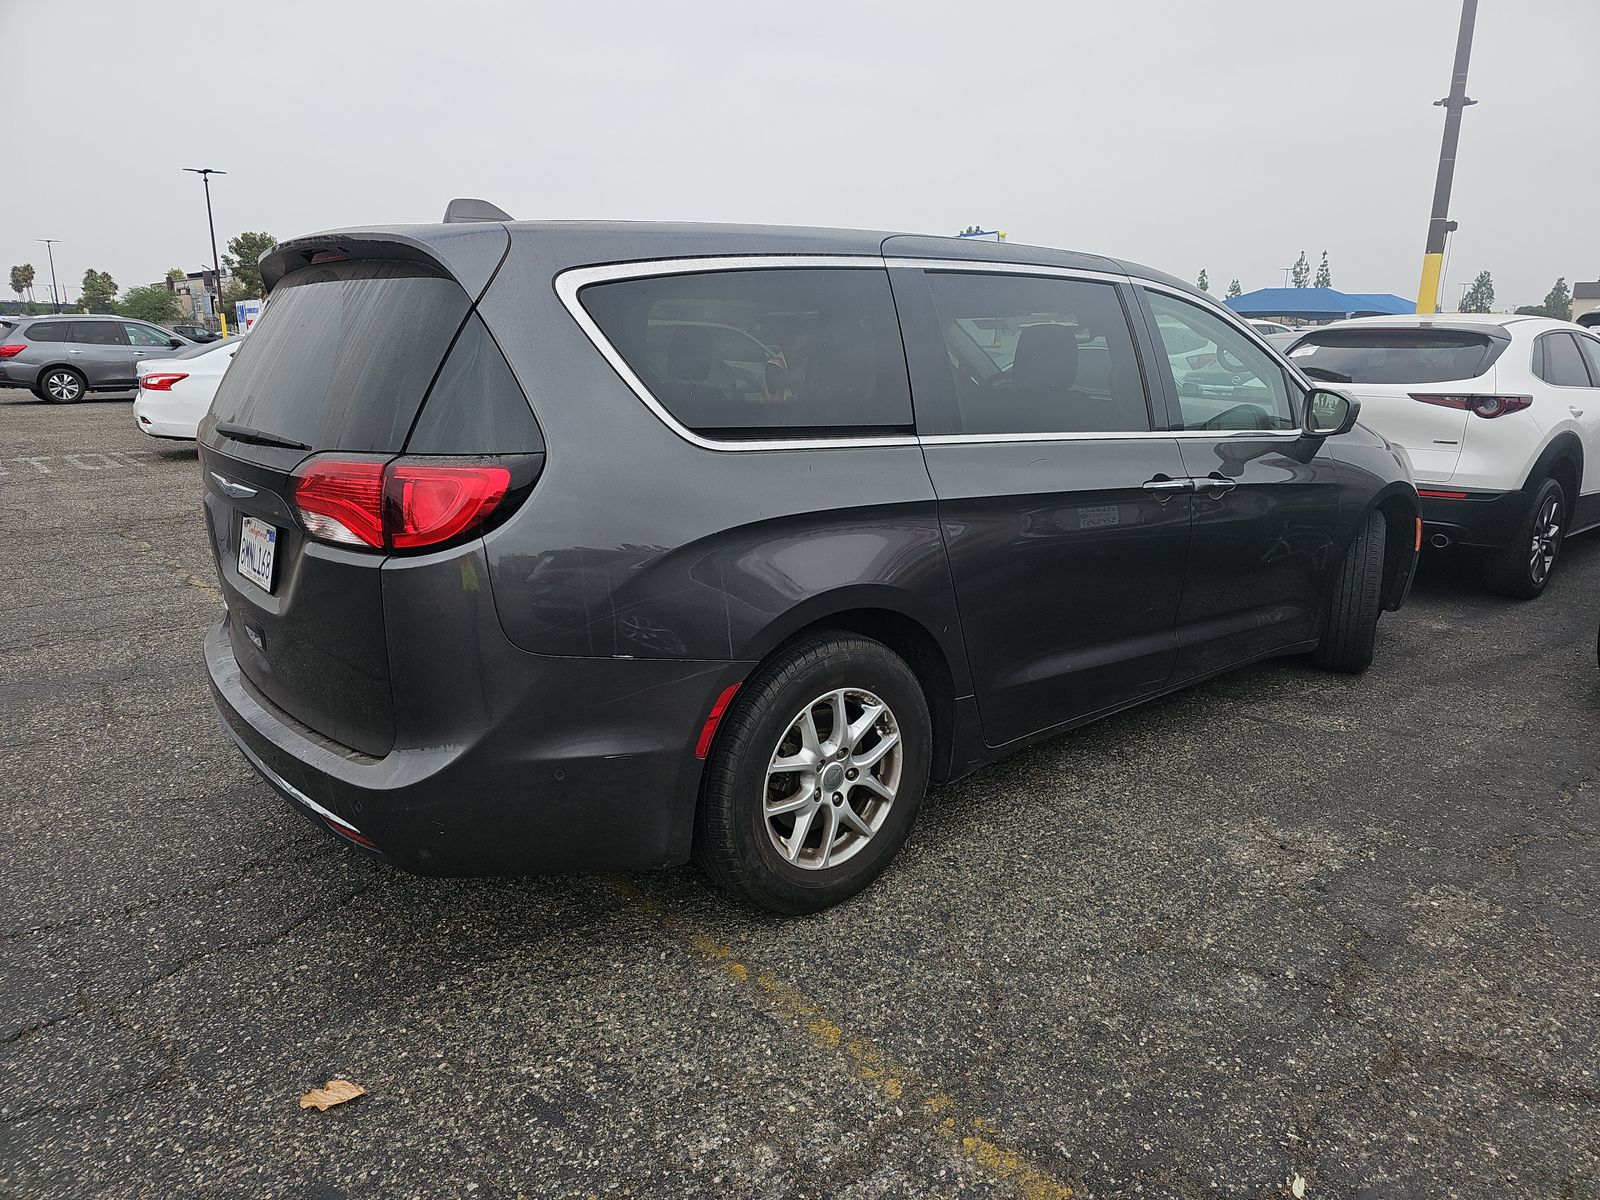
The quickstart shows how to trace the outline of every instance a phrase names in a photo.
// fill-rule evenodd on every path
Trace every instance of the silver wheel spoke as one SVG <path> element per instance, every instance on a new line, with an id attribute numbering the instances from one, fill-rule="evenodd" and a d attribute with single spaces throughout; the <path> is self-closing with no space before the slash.
<path id="1" fill-rule="evenodd" d="M 848 735 L 846 744 L 853 749 L 884 712 L 886 707 L 880 703 L 865 708 L 861 717 L 848 726 Z"/>
<path id="2" fill-rule="evenodd" d="M 768 817 L 778 816 L 797 811 L 813 803 L 814 799 L 811 788 L 805 787 L 793 795 L 777 802 L 768 804 L 766 811 Z"/>
<path id="3" fill-rule="evenodd" d="M 819 808 L 823 818 L 823 826 L 818 867 L 824 868 L 830 865 L 830 861 L 839 823 L 839 807 L 831 804 L 823 804 Z"/>
<path id="4" fill-rule="evenodd" d="M 841 823 L 849 826 L 864 837 L 871 837 L 875 831 L 854 809 L 850 804 L 847 802 L 836 810 Z"/>
<path id="5" fill-rule="evenodd" d="M 891 751 L 899 745 L 900 738 L 898 733 L 890 733 L 882 736 L 877 744 L 868 750 L 854 756 L 853 763 L 858 768 L 868 768 L 876 765 Z"/>
<path id="6" fill-rule="evenodd" d="M 797 723 L 802 740 L 803 749 L 817 758 L 821 758 L 821 744 L 811 706 L 808 706 Z"/>
<path id="7" fill-rule="evenodd" d="M 892 801 L 895 796 L 895 790 L 890 788 L 875 777 L 869 774 L 862 774 L 855 784 L 875 793 L 885 800 Z"/>
<path id="8" fill-rule="evenodd" d="M 835 745 L 842 746 L 849 745 L 848 736 L 849 724 L 846 713 L 845 693 L 841 690 L 833 693 L 827 698 L 832 715 L 832 725 L 830 739 Z"/>
<path id="9" fill-rule="evenodd" d="M 780 848 L 787 860 L 792 863 L 796 862 L 815 817 L 816 806 L 806 810 L 796 817 L 792 833 L 785 844 L 780 844 Z"/>
<path id="10" fill-rule="evenodd" d="M 768 769 L 768 775 L 809 771 L 815 768 L 821 758 L 818 754 L 803 747 L 800 752 L 792 756 L 779 756 L 773 758 Z"/>

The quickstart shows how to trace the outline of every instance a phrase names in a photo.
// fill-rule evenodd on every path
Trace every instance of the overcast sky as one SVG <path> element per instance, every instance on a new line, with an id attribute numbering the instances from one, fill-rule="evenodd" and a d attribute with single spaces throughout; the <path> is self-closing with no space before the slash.
<path id="1" fill-rule="evenodd" d="M 170 265 L 193 270 L 210 261 L 201 184 L 183 166 L 227 169 L 212 185 L 219 241 L 248 228 L 282 237 L 348 225 L 438 220 L 451 196 L 483 196 L 521 219 L 581 217 L 777 222 L 952 233 L 971 223 L 1006 229 L 1011 240 L 1131 257 L 1191 279 L 1205 267 L 1216 295 L 1236 276 L 1246 290 L 1278 284 L 1300 250 L 1329 253 L 1336 288 L 1415 294 L 1436 166 L 1459 0 L 1098 0 L 1000 4 L 797 0 L 782 3 L 237 0 L 205 5 L 167 0 L 0 0 L 0 108 L 8 131 L 0 167 L 0 268 L 30 260 L 47 283 L 43 237 L 55 237 L 57 275 L 77 285 L 86 267 L 108 270 L 124 288 L 158 279 Z M 1540 301 L 1555 278 L 1600 278 L 1600 0 L 1482 0 L 1451 215 L 1460 223 L 1447 266 L 1447 307 L 1480 269 L 1493 271 L 1499 307 Z"/>

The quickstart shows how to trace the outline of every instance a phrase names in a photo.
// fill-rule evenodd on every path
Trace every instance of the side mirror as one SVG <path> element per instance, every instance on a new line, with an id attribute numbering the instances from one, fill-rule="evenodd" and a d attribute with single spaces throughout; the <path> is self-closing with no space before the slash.
<path id="1" fill-rule="evenodd" d="M 787 369 L 781 364 L 770 360 L 765 363 L 764 372 L 764 391 L 767 396 L 781 398 L 785 395 L 787 388 Z"/>
<path id="2" fill-rule="evenodd" d="M 1359 415 L 1360 402 L 1341 392 L 1323 388 L 1314 388 L 1307 394 L 1303 420 L 1302 431 L 1306 436 L 1323 438 L 1345 434 L 1352 429 Z"/>
<path id="3" fill-rule="evenodd" d="M 173 349 L 182 349 L 186 343 L 183 340 L 177 337 L 169 338 L 169 347 Z"/>

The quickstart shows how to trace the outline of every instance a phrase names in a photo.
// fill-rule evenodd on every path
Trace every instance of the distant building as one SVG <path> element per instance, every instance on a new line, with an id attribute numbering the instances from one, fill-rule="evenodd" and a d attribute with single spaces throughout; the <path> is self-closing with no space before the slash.
<path id="1" fill-rule="evenodd" d="M 167 288 L 179 297 L 185 319 L 191 317 L 204 323 L 211 314 L 208 297 L 216 293 L 214 271 L 201 271 L 188 273 L 183 279 L 168 278 L 161 281 Z"/>
<path id="2" fill-rule="evenodd" d="M 1571 317 L 1575 321 L 1585 313 L 1600 312 L 1600 280 L 1589 282 L 1576 282 L 1572 288 Z"/>

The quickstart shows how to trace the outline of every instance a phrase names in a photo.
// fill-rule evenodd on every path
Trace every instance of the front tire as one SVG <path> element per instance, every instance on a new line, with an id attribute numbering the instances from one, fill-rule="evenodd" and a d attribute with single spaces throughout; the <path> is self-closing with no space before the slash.
<path id="1" fill-rule="evenodd" d="M 1491 591 L 1510 598 L 1526 600 L 1539 596 L 1547 586 L 1564 538 L 1567 500 L 1560 483 L 1548 477 L 1540 485 L 1509 546 L 1492 552 L 1484 559 L 1484 582 Z"/>
<path id="2" fill-rule="evenodd" d="M 87 392 L 86 378 L 79 372 L 69 367 L 52 367 L 41 374 L 35 392 L 41 399 L 52 403 L 69 404 L 81 400 Z"/>
<path id="3" fill-rule="evenodd" d="M 1312 655 L 1313 664 L 1324 669 L 1342 673 L 1362 673 L 1372 664 L 1375 650 L 1376 630 L 1381 608 L 1381 592 L 1387 531 L 1386 521 L 1379 512 L 1369 513 L 1340 566 L 1324 610 L 1324 630 L 1322 640 Z"/>
<path id="4" fill-rule="evenodd" d="M 882 644 L 855 634 L 831 631 L 809 636 L 780 651 L 748 680 L 718 731 L 706 774 L 697 820 L 694 858 L 719 885 L 756 907 L 791 915 L 819 911 L 858 893 L 880 875 L 906 840 L 925 794 L 931 756 L 931 720 L 921 684 L 905 662 Z"/>

